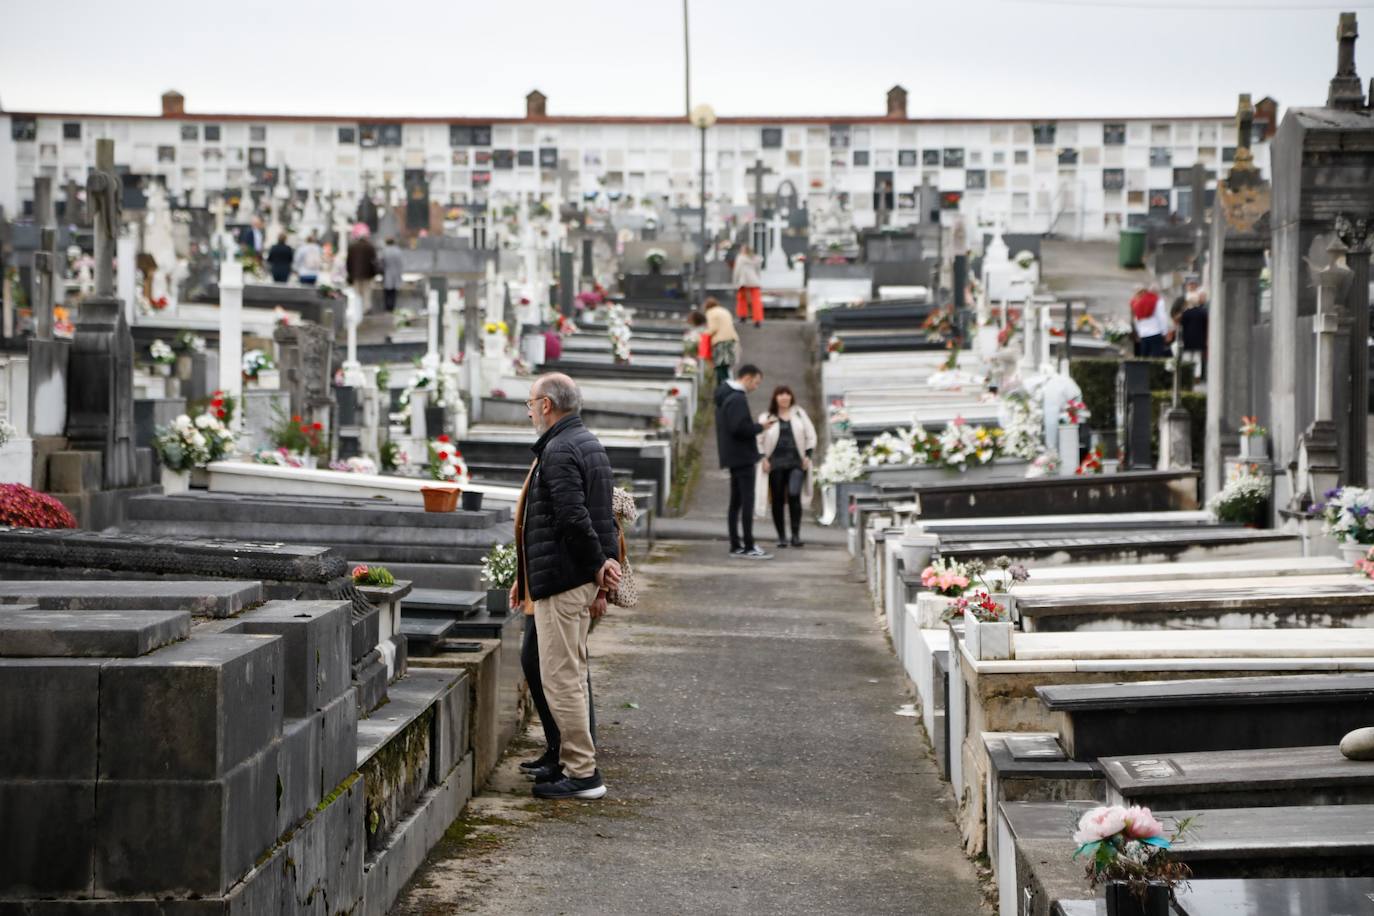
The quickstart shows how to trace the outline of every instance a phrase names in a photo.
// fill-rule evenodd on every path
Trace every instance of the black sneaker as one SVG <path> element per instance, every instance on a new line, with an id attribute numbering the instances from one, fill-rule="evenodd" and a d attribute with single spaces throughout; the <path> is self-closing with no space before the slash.
<path id="1" fill-rule="evenodd" d="M 732 558 L 742 558 L 745 554 L 745 549 L 742 547 L 732 547 L 729 552 L 729 556 Z"/>
<path id="2" fill-rule="evenodd" d="M 532 791 L 535 798 L 544 799 L 598 799 L 604 797 L 607 790 L 598 769 L 590 777 L 580 778 L 567 776 L 556 781 L 545 783 L 536 783 Z"/>
<path id="3" fill-rule="evenodd" d="M 779 548 L 787 548 L 789 545 L 786 539 L 779 539 L 775 545 Z"/>
<path id="4" fill-rule="evenodd" d="M 548 768 L 552 764 L 557 764 L 559 759 L 559 753 L 550 749 L 545 751 L 540 757 L 520 762 L 518 766 L 520 770 L 528 774 Z"/>
<path id="5" fill-rule="evenodd" d="M 759 560 L 768 560 L 773 558 L 773 554 L 768 553 L 760 548 L 757 545 L 750 549 L 743 551 L 739 556 L 746 559 Z"/>
<path id="6" fill-rule="evenodd" d="M 536 785 L 547 783 L 555 782 L 563 779 L 566 775 L 560 763 L 556 762 L 552 764 L 532 773 Z"/>
<path id="7" fill-rule="evenodd" d="M 804 547 L 804 543 L 798 535 L 794 535 L 791 541 L 791 546 L 795 548 L 800 548 Z"/>

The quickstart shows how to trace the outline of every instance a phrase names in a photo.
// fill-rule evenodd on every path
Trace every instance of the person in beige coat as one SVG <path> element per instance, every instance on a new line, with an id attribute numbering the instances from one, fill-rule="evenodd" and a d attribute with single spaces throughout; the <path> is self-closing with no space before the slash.
<path id="1" fill-rule="evenodd" d="M 790 519 L 790 546 L 799 548 L 805 545 L 800 537 L 803 506 L 810 506 L 813 487 L 813 458 L 818 439 L 814 425 L 803 408 L 795 402 L 795 395 L 787 385 L 778 385 L 773 392 L 768 411 L 760 416 L 759 422 L 767 427 L 758 437 L 759 451 L 764 456 L 758 467 L 755 491 L 755 516 L 762 517 L 770 503 L 779 548 L 789 547 L 789 542 L 784 524 L 784 507 Z"/>

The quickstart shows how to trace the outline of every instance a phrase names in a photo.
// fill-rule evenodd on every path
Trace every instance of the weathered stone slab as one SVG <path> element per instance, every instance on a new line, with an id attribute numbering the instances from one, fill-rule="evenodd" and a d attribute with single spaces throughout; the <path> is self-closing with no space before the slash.
<path id="1" fill-rule="evenodd" d="M 244 614 L 223 632 L 281 636 L 285 671 L 285 684 L 283 712 L 286 717 L 301 718 L 322 708 L 348 688 L 350 679 L 352 613 L 349 603 L 336 601 L 272 601 Z"/>
<path id="2" fill-rule="evenodd" d="M 110 579 L 106 580 L 12 580 L 0 582 L 0 604 L 32 604 L 42 609 L 61 610 L 171 610 L 186 611 L 196 616 L 228 617 L 262 601 L 262 584 L 254 581 L 147 581 Z"/>
<path id="3" fill-rule="evenodd" d="M 23 736 L 22 740 L 0 740 L 0 779 L 95 781 L 97 771 L 97 738 L 100 732 L 99 701 L 100 660 L 90 659 L 0 659 L 0 736 Z"/>
<path id="4" fill-rule="evenodd" d="M 942 538 L 940 554 L 958 560 L 981 559 L 986 562 L 1003 555 L 1029 566 L 1053 566 L 1072 563 L 1103 563 L 1195 561 L 1236 557 L 1254 558 L 1263 556 L 1290 557 L 1301 552 L 1301 537 L 1296 534 L 1240 528 L 1203 527 L 1168 530 L 1130 530 L 1093 534 L 1050 534 L 1023 538 L 1000 535 L 986 539 L 959 537 Z"/>
<path id="5" fill-rule="evenodd" d="M 0 609 L 0 657 L 107 657 L 128 658 L 142 656 L 158 648 L 186 638 L 190 631 L 190 614 L 176 611 L 31 611 Z"/>
<path id="6" fill-rule="evenodd" d="M 1374 803 L 1374 761 L 1348 761 L 1335 745 L 1101 758 L 1109 799 L 1161 809 L 1176 809 L 1294 805 L 1349 805 Z"/>
<path id="7" fill-rule="evenodd" d="M 1231 914 L 1254 916 L 1289 916 L 1293 914 L 1328 914 L 1357 913 L 1369 909 L 1374 899 L 1374 877 L 1314 878 L 1271 878 L 1196 880 L 1178 890 L 1175 908 L 1180 916 L 1225 916 Z"/>
<path id="8" fill-rule="evenodd" d="M 100 672 L 100 739 L 99 772 L 101 779 L 216 779 L 266 748 L 280 736 L 283 712 L 284 671 L 282 639 L 274 636 L 238 635 L 198 636 L 137 659 L 123 659 L 107 662 Z"/>
<path id="9" fill-rule="evenodd" d="M 1033 568 L 1031 581 L 1017 588 L 1018 594 L 1024 589 L 1064 585 L 1068 586 L 1146 582 L 1185 579 L 1204 579 L 1257 578 L 1346 574 L 1350 572 L 1349 565 L 1337 557 L 1294 557 L 1287 558 L 1239 559 L 1211 561 L 1114 565 L 1096 564 Z"/>
<path id="10" fill-rule="evenodd" d="M 1374 658 L 1374 630 L 1313 628 L 1304 630 L 1219 630 L 1099 632 L 1016 633 L 1013 640 L 1015 661 L 1052 660 L 1185 659 L 1214 658 L 1240 659 L 1247 658 Z M 1007 664 L 994 662 L 978 662 L 982 665 Z"/>
<path id="11" fill-rule="evenodd" d="M 1367 578 L 1344 574 L 1327 576 L 1279 577 L 1248 579 L 1190 580 L 1174 578 L 1167 581 L 1127 583 L 1114 585 L 1042 586 L 1015 589 L 1017 609 L 1026 632 L 1068 632 L 1082 629 L 1121 630 L 1171 628 L 1190 629 L 1213 628 L 1228 630 L 1348 626 L 1363 627 L 1374 625 L 1374 585 Z"/>
<path id="12" fill-rule="evenodd" d="M 222 895 L 251 869 L 256 859 L 269 849 L 276 837 L 279 741 L 274 741 L 218 778 L 189 780 L 101 779 L 97 800 L 97 842 L 94 885 L 96 893 L 132 896 L 193 895 Z"/>
<path id="13" fill-rule="evenodd" d="M 89 894 L 96 841 L 95 817 L 96 803 L 96 783 L 92 780 L 66 780 L 18 781 L 0 778 L 0 809 L 4 814 L 0 830 L 0 896 L 8 897 L 78 895 Z"/>
<path id="14" fill-rule="evenodd" d="M 1338 742 L 1343 734 L 1367 720 L 1374 705 L 1374 673 L 1352 673 L 1174 680 L 1108 684 L 1066 684 L 1039 686 L 1035 691 L 1047 708 L 1056 713 L 1063 745 L 1075 759 L 1086 761 L 1108 756 L 1254 748 L 1294 747 Z"/>

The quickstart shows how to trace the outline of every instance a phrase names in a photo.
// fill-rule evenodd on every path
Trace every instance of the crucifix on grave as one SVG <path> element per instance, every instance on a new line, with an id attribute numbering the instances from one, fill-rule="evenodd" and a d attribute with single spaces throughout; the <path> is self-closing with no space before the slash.
<path id="1" fill-rule="evenodd" d="M 1339 331 L 1342 310 L 1339 302 L 1353 277 L 1353 272 L 1345 263 L 1347 248 L 1338 238 L 1333 238 L 1325 250 L 1329 262 L 1322 268 L 1310 258 L 1306 259 L 1317 291 L 1317 300 L 1313 326 L 1317 339 L 1315 366 L 1316 379 L 1313 420 L 1299 438 L 1296 474 L 1293 481 L 1294 494 L 1290 509 L 1300 511 L 1321 501 L 1326 492 L 1338 486 L 1341 476 L 1339 437 L 1333 414 L 1333 392 L 1331 383 L 1336 356 L 1336 338 Z"/>
<path id="2" fill-rule="evenodd" d="M 107 488 L 129 487 L 138 481 L 134 446 L 132 374 L 133 343 L 120 300 L 114 296 L 113 260 L 120 227 L 121 182 L 114 165 L 114 140 L 97 140 L 96 167 L 88 174 L 87 195 L 94 229 L 95 295 L 83 301 L 70 356 L 67 435 L 74 450 L 93 450 L 103 453 L 103 484 Z"/>
<path id="3" fill-rule="evenodd" d="M 761 159 L 756 159 L 754 164 L 745 170 L 745 174 L 753 178 L 754 182 L 754 188 L 752 196 L 753 216 L 754 222 L 762 221 L 764 214 L 766 200 L 763 189 L 763 180 L 765 176 L 773 174 L 773 170 L 765 165 Z"/>
<path id="4" fill-rule="evenodd" d="M 1355 45 L 1358 35 L 1356 16 L 1353 12 L 1340 13 L 1338 28 L 1338 63 L 1337 72 L 1330 82 L 1327 106 L 1335 109 L 1358 110 L 1364 107 L 1364 95 L 1362 86 L 1356 70 Z"/>

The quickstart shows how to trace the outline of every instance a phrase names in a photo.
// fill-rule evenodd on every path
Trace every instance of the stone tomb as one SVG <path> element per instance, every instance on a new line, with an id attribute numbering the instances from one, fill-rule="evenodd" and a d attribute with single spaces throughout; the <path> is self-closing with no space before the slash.
<path id="1" fill-rule="evenodd" d="M 20 607 L 0 610 L 0 657 L 18 658 L 51 656 L 70 658 L 97 657 L 137 657 L 186 638 L 190 632 L 191 616 L 185 612 L 167 611 L 52 611 Z"/>
<path id="2" fill-rule="evenodd" d="M 1346 733 L 1367 723 L 1374 704 L 1374 673 L 1343 673 L 1095 684 L 1054 684 L 1035 687 L 1035 693 L 1053 715 L 1057 733 L 1068 754 L 1082 762 L 1112 755 L 1284 747 L 1336 743 Z"/>
<path id="3" fill-rule="evenodd" d="M 1173 577 L 1165 580 L 1112 584 L 1092 583 L 1080 585 L 1027 583 L 1014 589 L 1015 608 L 1025 633 L 1083 631 L 1176 628 L 1248 629 L 1252 628 L 1361 627 L 1374 626 L 1374 583 L 1361 575 L 1335 575 L 1208 579 Z"/>
<path id="4" fill-rule="evenodd" d="M 1350 805 L 1335 807 L 1296 807 L 1216 809 L 1206 811 L 1185 840 L 1173 848 L 1176 856 L 1192 868 L 1195 888 L 1212 879 L 1297 878 L 1367 875 L 1368 865 L 1374 855 L 1374 805 Z M 1056 802 L 1013 802 L 1000 805 L 996 838 L 1003 867 L 997 876 L 1002 916 L 1048 916 L 1052 914 L 1102 913 L 1101 890 L 1094 894 L 1086 885 L 1081 862 L 1073 860 L 1071 834 L 1080 815 L 1099 803 L 1088 798 Z M 1360 910 L 1286 909 L 1268 910 L 1256 907 L 1238 909 L 1191 909 L 1183 911 L 1198 916 L 1229 916 L 1240 913 L 1250 916 L 1358 912 Z M 1192 811 L 1157 811 L 1167 828 Z"/>
<path id="5" fill-rule="evenodd" d="M 1350 761 L 1333 745 L 1265 748 L 1101 758 L 1100 762 L 1107 784 L 1107 797 L 1111 803 L 1144 805 L 1156 810 L 1209 809 L 1219 807 L 1261 807 L 1307 805 L 1353 805 L 1374 803 L 1374 761 Z"/>
<path id="6" fill-rule="evenodd" d="M 126 609 L 186 611 L 195 616 L 216 618 L 232 616 L 263 601 L 263 584 L 255 581 L 160 581 L 154 589 L 146 581 L 109 579 L 105 580 L 0 580 L 0 605 L 27 604 L 46 610 L 121 610 Z"/>

